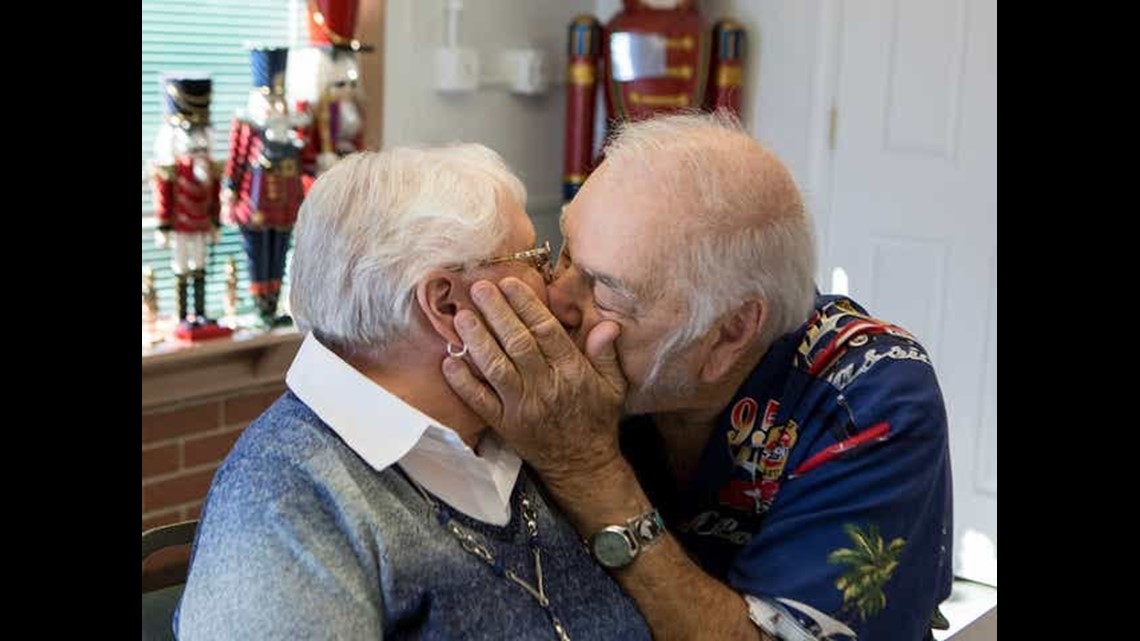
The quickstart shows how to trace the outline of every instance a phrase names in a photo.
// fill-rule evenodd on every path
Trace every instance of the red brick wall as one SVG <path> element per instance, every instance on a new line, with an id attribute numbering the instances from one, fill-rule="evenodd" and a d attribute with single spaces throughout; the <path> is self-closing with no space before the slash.
<path id="1" fill-rule="evenodd" d="M 142 529 L 192 518 L 198 518 L 203 500 L 216 469 L 246 426 L 284 392 L 283 383 L 229 395 L 145 410 L 142 416 Z"/>

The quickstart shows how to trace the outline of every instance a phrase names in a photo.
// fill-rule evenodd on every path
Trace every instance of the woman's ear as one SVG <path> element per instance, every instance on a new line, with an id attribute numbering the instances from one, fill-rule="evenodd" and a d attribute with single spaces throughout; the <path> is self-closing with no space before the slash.
<path id="1" fill-rule="evenodd" d="M 422 313 L 441 340 L 459 346 L 462 342 L 454 328 L 455 315 L 461 309 L 470 307 L 466 285 L 459 273 L 445 270 L 434 270 L 421 279 L 416 288 L 416 299 Z"/>

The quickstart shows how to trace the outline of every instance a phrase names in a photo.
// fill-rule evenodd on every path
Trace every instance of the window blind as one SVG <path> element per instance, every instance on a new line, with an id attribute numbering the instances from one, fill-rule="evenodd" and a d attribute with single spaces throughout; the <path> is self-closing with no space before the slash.
<path id="1" fill-rule="evenodd" d="M 154 225 L 149 170 L 155 137 L 163 118 L 159 79 L 160 73 L 174 71 L 206 71 L 212 76 L 211 121 L 214 133 L 213 148 L 216 160 L 225 160 L 231 122 L 236 111 L 245 105 L 252 82 L 246 43 L 280 46 L 302 46 L 307 43 L 305 0 L 142 0 L 142 264 L 154 271 L 160 314 L 171 314 L 174 310 L 174 280 L 170 265 L 170 249 L 158 249 L 153 240 Z M 206 314 L 217 319 L 223 312 L 225 288 L 225 264 L 232 256 L 238 267 L 238 314 L 253 312 L 253 304 L 248 294 L 248 276 L 238 230 L 225 227 L 220 242 L 210 247 L 207 274 Z M 287 300 L 287 283 L 281 300 Z"/>

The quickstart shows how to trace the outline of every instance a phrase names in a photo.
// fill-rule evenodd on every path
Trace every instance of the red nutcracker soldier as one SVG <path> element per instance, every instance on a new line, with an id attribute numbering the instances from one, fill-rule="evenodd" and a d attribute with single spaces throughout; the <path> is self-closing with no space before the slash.
<path id="1" fill-rule="evenodd" d="M 357 60 L 357 53 L 373 51 L 372 47 L 353 39 L 358 11 L 358 0 L 308 0 L 308 15 L 310 47 L 292 52 L 288 72 L 288 89 L 296 114 L 308 116 L 309 123 L 300 130 L 305 141 L 302 160 L 306 191 L 313 180 L 341 157 L 364 149 L 364 97 Z"/>
<path id="2" fill-rule="evenodd" d="M 170 247 L 172 256 L 171 266 L 176 280 L 176 311 L 178 322 L 174 335 L 185 340 L 198 340 L 229 335 L 233 331 L 206 317 L 205 309 L 205 276 L 208 245 L 217 242 L 219 225 L 219 168 L 212 158 L 212 131 L 209 112 L 212 84 L 210 78 L 203 74 L 162 74 L 160 79 L 164 108 L 164 122 L 156 136 L 152 166 L 152 188 L 156 222 L 156 244 L 160 247 Z M 192 316 L 187 309 L 188 285 L 193 280 L 194 308 Z"/>
<path id="3" fill-rule="evenodd" d="M 288 316 L 277 317 L 277 309 L 291 233 L 303 195 L 299 162 L 302 142 L 295 130 L 304 119 L 290 116 L 283 91 L 288 52 L 286 48 L 254 48 L 250 50 L 253 85 L 244 113 L 239 112 L 233 123 L 229 148 L 230 154 L 224 173 L 221 212 L 223 221 L 239 227 L 247 259 L 251 291 L 263 325 L 269 327 L 290 323 Z"/>
<path id="4" fill-rule="evenodd" d="M 611 128 L 620 121 L 640 119 L 671 111 L 695 109 L 711 110 L 724 109 L 739 117 L 745 33 L 739 23 L 722 19 L 708 32 L 693 0 L 623 0 L 623 9 L 603 28 L 596 18 L 586 15 L 576 17 L 569 27 L 567 105 L 563 188 L 564 201 L 571 200 L 597 162 L 593 155 L 595 99 L 600 74 L 605 100 L 608 124 Z"/>

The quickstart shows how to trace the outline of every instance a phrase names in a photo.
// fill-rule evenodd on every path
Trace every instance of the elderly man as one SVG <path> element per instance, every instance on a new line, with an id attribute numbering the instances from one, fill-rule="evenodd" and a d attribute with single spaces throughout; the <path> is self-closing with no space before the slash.
<path id="1" fill-rule="evenodd" d="M 476 309 L 456 313 L 456 329 L 469 350 L 467 363 L 448 358 L 442 369 L 452 387 L 536 470 L 595 555 L 635 600 L 658 639 L 925 639 L 951 586 L 951 485 L 945 408 L 929 357 L 915 338 L 897 326 L 874 318 L 849 298 L 819 295 L 814 287 L 815 255 L 811 226 L 793 179 L 780 161 L 733 122 L 718 116 L 677 115 L 629 125 L 607 146 L 605 160 L 562 214 L 564 245 L 549 294 L 550 310 L 516 279 L 476 282 L 470 290 Z"/>

